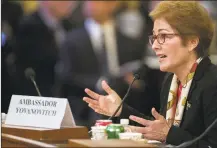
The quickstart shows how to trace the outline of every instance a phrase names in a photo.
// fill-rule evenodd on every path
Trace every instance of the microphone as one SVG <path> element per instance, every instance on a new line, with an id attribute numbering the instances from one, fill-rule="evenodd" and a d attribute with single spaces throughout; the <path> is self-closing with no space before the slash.
<path id="1" fill-rule="evenodd" d="M 147 66 L 144 65 L 142 66 L 134 73 L 134 77 L 131 83 L 128 88 L 127 92 L 123 98 L 120 104 L 113 114 L 111 114 L 113 115 L 109 117 L 108 120 L 111 120 L 117 113 L 123 104 L 125 100 L 128 96 L 133 84 L 135 81 L 135 80 L 139 80 L 142 76 L 143 78 L 147 72 Z"/>
<path id="2" fill-rule="evenodd" d="M 146 65 L 142 65 L 134 74 L 134 77 L 131 83 L 128 88 L 127 92 L 123 98 L 120 104 L 112 115 L 112 116 L 109 117 L 108 120 L 111 120 L 117 113 L 123 104 L 125 100 L 129 94 L 130 91 L 134 82 L 136 81 L 134 80 L 138 80 L 144 77 L 147 72 L 147 67 Z M 93 131 L 91 130 L 87 133 L 91 133 Z"/>
<path id="3" fill-rule="evenodd" d="M 136 73 L 135 72 L 134 77 L 131 83 L 128 88 L 127 92 L 122 100 L 120 104 L 112 115 L 112 116 L 109 117 L 108 120 L 111 120 L 117 113 L 123 104 L 129 93 L 131 89 L 132 85 L 134 82 L 134 81 L 139 79 L 140 77 L 140 75 Z M 93 131 L 91 130 L 87 133 L 91 133 Z"/>
<path id="4" fill-rule="evenodd" d="M 112 119 L 117 113 L 123 104 L 125 100 L 127 97 L 128 96 L 133 84 L 135 81 L 136 80 L 141 77 L 137 74 L 135 75 L 134 76 L 133 81 L 131 83 L 128 88 L 127 92 L 122 100 L 120 104 L 113 114 L 111 114 L 113 115 L 109 117 L 108 120 Z"/>
<path id="5" fill-rule="evenodd" d="M 217 118 L 212 122 L 211 126 L 210 124 L 209 127 L 198 137 L 194 139 L 183 143 L 177 146 L 174 147 L 177 148 L 183 148 L 187 147 L 191 145 L 205 136 L 217 122 Z"/>
<path id="6" fill-rule="evenodd" d="M 27 79 L 29 80 L 30 79 L 32 83 L 33 83 L 36 90 L 39 96 L 41 96 L 41 94 L 38 87 L 36 82 L 35 81 L 35 75 L 36 75 L 34 70 L 33 69 L 29 67 L 30 68 L 26 68 L 24 72 Z"/>

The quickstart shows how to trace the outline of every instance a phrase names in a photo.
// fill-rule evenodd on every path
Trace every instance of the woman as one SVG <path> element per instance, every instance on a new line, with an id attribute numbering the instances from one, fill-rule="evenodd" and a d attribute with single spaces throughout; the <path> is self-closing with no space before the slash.
<path id="1" fill-rule="evenodd" d="M 132 120 L 144 125 L 146 127 L 133 127 L 134 132 L 142 132 L 145 138 L 159 141 L 174 145 L 178 145 L 182 143 L 193 139 L 201 134 L 217 117 L 217 68 L 213 65 L 208 57 L 208 48 L 213 37 L 214 27 L 212 21 L 207 12 L 198 2 L 190 1 L 164 1 L 159 3 L 150 15 L 154 21 L 153 35 L 149 38 L 153 49 L 158 57 L 161 71 L 169 72 L 165 79 L 161 93 L 161 106 L 160 115 L 153 107 L 152 113 L 154 120 L 143 119 L 140 113 L 136 114 L 134 110 L 125 104 L 122 107 L 116 115 L 123 118 L 128 117 Z M 111 116 L 121 101 L 121 99 L 115 91 L 113 90 L 103 80 L 102 86 L 108 94 L 107 96 L 100 95 L 86 88 L 85 91 L 91 98 L 85 97 L 83 98 L 95 112 L 106 115 Z M 209 147 L 207 146 L 217 147 L 217 127 L 215 126 L 206 136 L 193 145 L 196 147 Z"/>

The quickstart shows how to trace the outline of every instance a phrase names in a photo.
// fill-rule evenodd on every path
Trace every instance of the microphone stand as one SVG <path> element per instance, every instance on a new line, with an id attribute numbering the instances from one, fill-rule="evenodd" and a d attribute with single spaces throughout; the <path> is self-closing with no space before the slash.
<path id="1" fill-rule="evenodd" d="M 194 139 L 183 143 L 177 146 L 174 147 L 177 148 L 182 148 L 187 147 L 191 145 L 202 138 L 203 137 L 207 134 L 210 130 L 217 122 L 217 117 L 208 128 L 198 137 Z"/>
<path id="2" fill-rule="evenodd" d="M 40 97 L 41 95 L 41 94 L 34 79 L 33 76 L 30 76 L 30 78 L 33 84 L 34 84 L 34 88 L 35 87 L 37 92 Z"/>
<path id="3" fill-rule="evenodd" d="M 120 104 L 112 115 L 112 116 L 109 117 L 108 120 L 111 120 L 117 113 L 123 104 L 125 100 L 129 94 L 130 91 L 132 86 L 136 79 L 137 80 L 141 77 L 139 75 L 135 74 L 133 79 L 131 83 L 128 88 L 127 92 L 123 98 Z M 91 130 L 87 133 L 91 133 L 93 131 Z"/>
<path id="4" fill-rule="evenodd" d="M 112 115 L 112 116 L 109 117 L 108 120 L 111 120 L 117 113 L 123 104 L 125 100 L 129 94 L 130 91 L 132 86 L 135 81 L 135 80 L 139 79 L 135 76 L 134 76 L 133 80 L 129 86 L 127 92 L 124 97 L 122 101 L 118 107 Z"/>

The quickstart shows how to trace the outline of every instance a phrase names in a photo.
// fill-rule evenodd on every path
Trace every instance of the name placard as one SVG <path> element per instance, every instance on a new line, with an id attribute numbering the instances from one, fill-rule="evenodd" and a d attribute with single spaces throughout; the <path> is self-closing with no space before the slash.
<path id="1" fill-rule="evenodd" d="M 22 126 L 37 127 L 43 128 L 60 129 L 60 127 L 71 127 L 75 126 L 74 118 L 73 118 L 69 104 L 67 99 L 63 98 L 42 97 L 32 96 L 13 95 L 11 99 L 11 100 L 5 124 L 12 125 Z"/>

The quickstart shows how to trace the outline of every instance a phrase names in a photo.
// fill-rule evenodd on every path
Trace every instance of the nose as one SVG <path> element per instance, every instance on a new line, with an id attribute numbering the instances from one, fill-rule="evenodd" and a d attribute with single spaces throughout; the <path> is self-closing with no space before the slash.
<path id="1" fill-rule="evenodd" d="M 152 50 L 154 50 L 155 51 L 160 49 L 160 44 L 156 41 L 158 40 L 155 40 L 152 45 Z"/>

